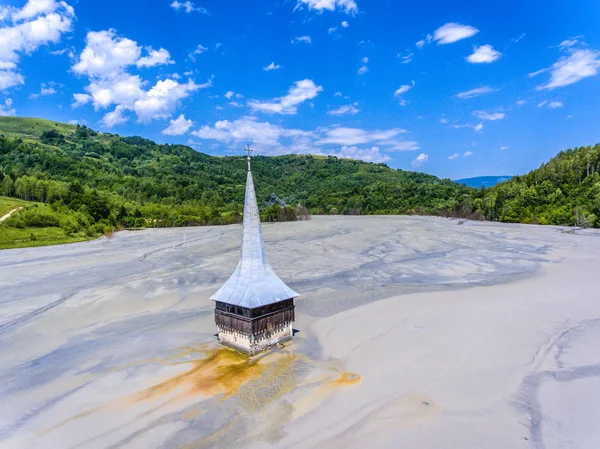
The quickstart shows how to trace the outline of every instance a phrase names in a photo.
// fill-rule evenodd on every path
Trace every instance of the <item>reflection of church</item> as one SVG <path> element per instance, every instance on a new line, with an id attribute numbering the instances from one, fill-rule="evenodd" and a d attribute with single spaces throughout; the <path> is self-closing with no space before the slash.
<path id="1" fill-rule="evenodd" d="M 294 319 L 294 300 L 299 294 L 288 287 L 275 273 L 269 264 L 266 257 L 250 163 L 250 154 L 248 154 L 248 168 L 243 219 L 243 230 L 240 260 L 233 274 L 211 298 L 215 303 L 215 320 L 218 330 L 219 339 L 222 344 L 250 355 L 256 354 L 284 341 L 292 339 L 292 323 Z"/>

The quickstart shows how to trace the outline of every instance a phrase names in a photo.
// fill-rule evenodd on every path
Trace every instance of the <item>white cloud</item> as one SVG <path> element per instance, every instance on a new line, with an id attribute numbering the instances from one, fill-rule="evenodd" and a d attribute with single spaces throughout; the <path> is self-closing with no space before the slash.
<path id="1" fill-rule="evenodd" d="M 140 122 L 147 123 L 154 119 L 161 118 L 168 118 L 176 108 L 179 101 L 187 97 L 193 92 L 199 89 L 211 86 L 213 84 L 209 81 L 203 85 L 199 85 L 190 80 L 185 84 L 181 84 L 171 79 L 157 82 L 149 91 L 145 93 L 144 97 L 135 101 L 133 108 L 137 115 Z"/>
<path id="2" fill-rule="evenodd" d="M 193 125 L 193 121 L 185 119 L 184 114 L 181 114 L 178 118 L 174 120 L 170 120 L 170 123 L 168 127 L 162 131 L 162 135 L 170 135 L 175 136 L 182 135 L 188 132 Z"/>
<path id="3" fill-rule="evenodd" d="M 472 89 L 468 91 L 462 92 L 456 95 L 457 98 L 465 99 L 469 99 L 482 95 L 497 91 L 498 90 L 493 88 L 486 86 L 478 88 Z"/>
<path id="4" fill-rule="evenodd" d="M 348 14 L 355 15 L 358 11 L 358 6 L 354 0 L 299 0 L 294 10 L 301 9 L 303 5 L 307 5 L 309 10 L 317 10 L 318 12 L 322 12 L 325 10 L 331 11 L 335 11 L 336 8 L 341 10 Z"/>
<path id="5" fill-rule="evenodd" d="M 123 105 L 128 107 L 132 107 L 135 101 L 144 97 L 145 92 L 142 86 L 143 81 L 140 76 L 123 73 L 109 78 L 92 78 L 91 82 L 85 89 L 89 94 L 95 109 L 97 110 L 109 107 L 114 104 Z"/>
<path id="6" fill-rule="evenodd" d="M 468 62 L 473 63 L 490 63 L 496 61 L 501 55 L 501 53 L 493 49 L 492 45 L 483 45 L 481 46 L 475 46 L 473 54 L 472 54 L 466 58 Z"/>
<path id="7" fill-rule="evenodd" d="M 139 67 L 152 67 L 158 65 L 170 64 L 174 64 L 174 61 L 170 59 L 170 53 L 162 47 L 158 50 L 154 50 L 150 47 L 147 48 L 148 55 L 139 59 L 135 64 Z"/>
<path id="8" fill-rule="evenodd" d="M 361 111 L 354 106 L 352 105 L 346 105 L 342 106 L 337 109 L 328 111 L 329 116 L 330 115 L 352 115 L 356 114 Z"/>
<path id="9" fill-rule="evenodd" d="M 236 93 L 232 91 L 228 91 L 224 96 L 229 100 L 235 96 L 236 98 L 240 99 L 244 97 L 242 94 Z"/>
<path id="10" fill-rule="evenodd" d="M 526 36 L 526 33 L 522 33 L 519 37 L 511 39 L 512 44 L 513 43 L 517 43 L 521 40 Z"/>
<path id="11" fill-rule="evenodd" d="M 447 44 L 456 42 L 463 39 L 468 38 L 478 33 L 479 31 L 478 29 L 471 26 L 463 25 L 456 23 L 447 23 L 436 30 L 433 35 L 433 40 L 437 41 L 439 45 L 440 44 Z"/>
<path id="12" fill-rule="evenodd" d="M 326 154 L 340 158 L 360 160 L 367 162 L 379 163 L 389 161 L 390 159 L 389 155 L 381 153 L 379 148 L 377 146 L 367 149 L 361 149 L 354 146 L 348 147 L 347 145 L 336 151 L 330 151 Z"/>
<path id="13" fill-rule="evenodd" d="M 357 72 L 359 75 L 363 75 L 368 72 L 369 69 L 368 68 L 366 65 L 364 65 L 360 67 Z"/>
<path id="14" fill-rule="evenodd" d="M 386 147 L 386 151 L 398 152 L 409 151 L 414 151 L 420 149 L 418 142 L 414 141 L 396 141 L 388 147 Z"/>
<path id="15" fill-rule="evenodd" d="M 527 101 L 525 100 L 519 100 L 515 103 L 520 106 L 521 106 L 527 103 Z"/>
<path id="16" fill-rule="evenodd" d="M 124 107 L 119 105 L 115 109 L 115 110 L 104 115 L 102 122 L 107 128 L 111 128 L 115 126 L 127 122 L 129 119 L 123 114 L 128 110 Z"/>
<path id="17" fill-rule="evenodd" d="M 463 157 L 468 157 L 473 155 L 473 152 L 469 151 L 466 151 L 463 155 Z"/>
<path id="18" fill-rule="evenodd" d="M 372 143 L 385 146 L 392 146 L 399 143 L 397 137 L 406 131 L 402 129 L 396 128 L 385 130 L 368 131 L 357 128 L 335 127 L 320 129 L 321 137 L 314 143 L 317 145 L 328 145 L 328 144 L 349 146 Z"/>
<path id="19" fill-rule="evenodd" d="M 198 44 L 198 45 L 195 50 L 188 55 L 188 58 L 193 62 L 197 61 L 196 60 L 196 55 L 200 55 L 204 53 L 204 52 L 208 50 L 209 49 L 201 44 Z"/>
<path id="20" fill-rule="evenodd" d="M 43 83 L 41 85 L 40 92 L 38 93 L 30 94 L 29 98 L 33 99 L 37 99 L 38 97 L 43 96 L 53 95 L 57 93 L 56 89 L 53 87 L 54 83 L 50 82 L 52 83 L 47 84 Z"/>
<path id="21" fill-rule="evenodd" d="M 450 160 L 453 160 L 459 157 L 459 154 L 457 153 L 452 154 L 454 155 L 448 156 L 449 161 Z"/>
<path id="22" fill-rule="evenodd" d="M 578 40 L 582 38 L 582 36 L 576 36 L 571 38 L 570 38 L 563 41 L 558 45 L 561 50 L 565 50 L 576 45 L 581 42 Z"/>
<path id="23" fill-rule="evenodd" d="M 365 56 L 365 57 L 362 58 L 362 62 L 363 64 L 367 64 L 369 62 L 369 58 Z"/>
<path id="24" fill-rule="evenodd" d="M 43 84 L 42 85 L 40 95 L 44 96 L 49 95 L 53 95 L 57 93 L 57 91 L 52 87 L 48 87 Z"/>
<path id="25" fill-rule="evenodd" d="M 412 167 L 415 168 L 419 167 L 420 166 L 428 160 L 428 154 L 422 153 L 421 152 L 412 162 Z"/>
<path id="26" fill-rule="evenodd" d="M 182 10 L 188 13 L 194 12 L 198 12 L 202 14 L 211 15 L 205 8 L 199 7 L 195 7 L 194 3 L 190 1 L 181 2 L 177 0 L 174 0 L 170 5 L 173 9 L 177 11 Z"/>
<path id="27" fill-rule="evenodd" d="M 91 95 L 87 94 L 79 93 L 75 93 L 74 95 L 73 93 L 74 102 L 72 103 L 72 107 L 75 108 L 86 104 L 90 102 L 92 99 Z"/>
<path id="28" fill-rule="evenodd" d="M 0 7 L 0 15 L 6 24 L 10 18 L 13 23 L 9 26 L 0 27 L 0 91 L 25 83 L 25 78 L 17 71 L 21 53 L 29 54 L 44 45 L 59 42 L 62 35 L 70 31 L 74 17 L 74 9 L 64 1 L 46 0 L 29 0 L 22 9 L 11 7 Z"/>
<path id="29" fill-rule="evenodd" d="M 510 147 L 508 146 L 502 146 L 501 145 L 500 150 L 504 151 L 502 150 L 506 150 Z"/>
<path id="30" fill-rule="evenodd" d="M 342 20 L 341 25 L 343 28 L 347 28 L 349 27 L 349 23 L 347 21 L 343 21 Z"/>
<path id="31" fill-rule="evenodd" d="M 483 129 L 483 125 L 484 124 L 480 123 L 475 125 L 469 124 L 455 124 L 451 125 L 452 128 L 457 129 L 466 128 L 470 128 L 474 130 L 475 132 L 479 132 Z"/>
<path id="32" fill-rule="evenodd" d="M 12 99 L 9 98 L 5 100 L 4 104 L 0 103 L 0 116 L 13 116 L 16 114 L 16 110 L 12 107 Z"/>
<path id="33" fill-rule="evenodd" d="M 311 44 L 312 42 L 312 40 L 310 36 L 296 36 L 298 37 L 294 37 L 291 41 L 292 44 L 302 43 Z"/>
<path id="34" fill-rule="evenodd" d="M 18 10 L 13 13 L 12 18 L 15 22 L 16 21 L 27 19 L 43 14 L 48 14 L 53 12 L 59 7 L 59 3 L 52 0 L 29 0 L 23 8 L 22 10 Z"/>
<path id="35" fill-rule="evenodd" d="M 528 74 L 528 77 L 531 78 L 543 73 L 547 72 L 549 70 L 548 68 L 544 68 L 544 69 L 539 70 Z"/>
<path id="36" fill-rule="evenodd" d="M 55 56 L 62 55 L 68 52 L 71 54 L 71 52 L 68 48 L 64 48 L 59 50 L 50 51 L 50 54 Z"/>
<path id="37" fill-rule="evenodd" d="M 298 129 L 289 129 L 267 122 L 259 122 L 257 117 L 246 117 L 232 121 L 225 120 L 216 122 L 213 126 L 203 126 L 191 134 L 205 140 L 211 140 L 226 144 L 230 146 L 238 145 L 242 146 L 248 143 L 255 145 L 266 154 L 307 153 L 324 155 L 331 154 L 340 157 L 350 157 L 363 160 L 376 161 L 385 161 L 388 156 L 383 152 L 406 151 L 411 151 L 419 149 L 418 142 L 401 140 L 399 136 L 406 131 L 400 129 L 378 130 L 367 130 L 355 128 L 327 127 L 321 127 L 311 131 L 306 131 Z M 359 148 L 366 144 L 366 149 Z"/>
<path id="38" fill-rule="evenodd" d="M 416 45 L 416 47 L 420 49 L 424 47 L 424 45 L 428 44 L 429 43 L 433 40 L 433 36 L 431 34 L 427 34 L 426 38 L 418 41 L 415 45 Z"/>
<path id="39" fill-rule="evenodd" d="M 397 53 L 397 58 L 398 58 L 402 59 L 401 63 L 404 64 L 410 63 L 412 61 L 412 57 L 414 54 L 408 50 L 407 51 L 406 49 L 407 53 L 406 55 L 402 55 L 401 53 Z"/>
<path id="40" fill-rule="evenodd" d="M 328 34 L 330 34 L 334 33 L 337 29 L 337 27 L 330 27 L 328 30 Z"/>
<path id="41" fill-rule="evenodd" d="M 415 86 L 415 84 L 414 79 L 410 85 L 402 85 L 394 92 L 394 96 L 397 97 L 403 95 Z"/>
<path id="42" fill-rule="evenodd" d="M 545 100 L 539 103 L 538 102 L 538 107 L 542 107 L 546 106 L 549 108 L 554 109 L 558 108 L 563 107 L 563 103 L 559 101 L 551 101 Z"/>
<path id="43" fill-rule="evenodd" d="M 147 56 L 142 57 L 142 48 L 134 41 L 117 35 L 114 29 L 89 33 L 86 39 L 86 45 L 72 71 L 89 77 L 89 85 L 85 87 L 86 93 L 74 93 L 73 107 L 78 107 L 91 102 L 96 110 L 108 108 L 114 105 L 116 109 L 107 113 L 102 120 L 105 126 L 110 127 L 129 121 L 130 111 L 137 115 L 138 121 L 146 123 L 154 119 L 169 118 L 175 110 L 180 101 L 195 91 L 212 85 L 212 79 L 203 84 L 197 84 L 189 78 L 187 82 L 178 83 L 173 77 L 158 81 L 147 90 L 148 83 L 139 76 L 128 73 L 129 68 L 141 68 L 172 63 L 169 52 L 162 48 L 156 51 L 146 47 Z"/>
<path id="44" fill-rule="evenodd" d="M 271 71 L 280 69 L 282 67 L 279 65 L 277 65 L 273 62 L 272 61 L 269 65 L 263 68 L 264 71 Z"/>
<path id="45" fill-rule="evenodd" d="M 286 129 L 268 122 L 259 122 L 256 117 L 244 117 L 240 119 L 232 121 L 224 120 L 215 122 L 214 127 L 204 126 L 191 134 L 202 139 L 215 140 L 224 143 L 232 143 L 243 144 L 250 143 L 263 148 L 273 150 L 282 146 L 280 139 L 289 137 L 302 135 L 304 132 L 300 130 Z"/>
<path id="46" fill-rule="evenodd" d="M 538 90 L 543 89 L 552 89 L 569 85 L 577 82 L 585 78 L 597 75 L 600 65 L 600 52 L 588 49 L 574 49 L 568 46 L 569 56 L 563 56 L 549 68 L 541 70 L 530 75 L 530 77 L 548 70 L 550 71 L 550 80 L 547 84 L 536 87 Z"/>
<path id="47" fill-rule="evenodd" d="M 488 120 L 492 121 L 499 120 L 505 118 L 505 114 L 501 112 L 494 112 L 492 113 L 484 111 L 475 111 L 474 110 L 473 115 L 483 120 Z"/>
<path id="48" fill-rule="evenodd" d="M 73 67 L 73 71 L 79 74 L 84 74 L 90 77 L 105 77 L 114 76 L 120 74 L 126 67 L 137 63 L 141 55 L 141 49 L 135 41 L 125 38 L 117 37 L 114 28 L 109 30 L 94 32 L 88 32 L 86 39 L 86 46 L 80 55 L 79 60 Z"/>
<path id="49" fill-rule="evenodd" d="M 253 111 L 257 111 L 269 113 L 288 114 L 292 115 L 297 113 L 297 106 L 303 102 L 314 98 L 323 90 L 322 86 L 317 86 L 311 79 L 305 79 L 300 81 L 296 81 L 292 87 L 288 90 L 288 94 L 270 101 L 262 102 L 255 100 L 248 101 L 248 105 Z"/>

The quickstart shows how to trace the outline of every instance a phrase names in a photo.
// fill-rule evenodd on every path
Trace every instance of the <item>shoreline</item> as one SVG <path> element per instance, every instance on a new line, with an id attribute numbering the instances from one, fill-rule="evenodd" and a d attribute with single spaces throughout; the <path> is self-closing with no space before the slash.
<path id="1" fill-rule="evenodd" d="M 440 219 L 448 221 L 463 221 L 459 225 L 470 223 L 478 223 L 495 224 L 503 226 L 531 226 L 551 228 L 560 230 L 562 232 L 585 233 L 586 231 L 599 232 L 597 228 L 589 228 L 578 226 L 547 225 L 528 223 L 505 223 L 497 221 L 480 220 L 476 220 L 454 217 L 446 217 L 438 215 L 390 214 L 388 215 L 313 215 L 310 217 L 331 218 L 354 219 L 369 218 L 369 217 L 382 219 L 386 218 L 393 219 L 412 217 L 431 219 Z M 67 245 L 111 238 L 119 233 L 130 232 L 139 232 L 161 230 L 170 230 L 176 232 L 174 230 L 222 227 L 241 226 L 241 222 L 232 224 L 193 226 L 169 227 L 129 228 L 115 230 L 109 236 L 103 235 L 92 237 L 76 237 L 74 241 L 56 242 L 44 244 L 43 241 L 31 241 L 32 245 L 8 247 L 0 247 L 0 251 L 33 248 L 39 248 L 49 246 Z M 290 222 L 265 222 L 260 224 L 263 226 L 281 225 L 287 223 L 297 223 L 311 220 L 298 220 Z M 14 212 L 23 208 L 19 207 L 2 218 L 6 219 Z M 26 228 L 33 230 L 46 230 L 55 228 Z M 65 236 L 66 239 L 73 238 Z"/>

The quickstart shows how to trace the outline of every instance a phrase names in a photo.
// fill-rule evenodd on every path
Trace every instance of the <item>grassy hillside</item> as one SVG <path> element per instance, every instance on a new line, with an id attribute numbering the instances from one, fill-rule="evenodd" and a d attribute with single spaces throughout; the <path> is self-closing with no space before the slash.
<path id="1" fill-rule="evenodd" d="M 66 135 L 71 134 L 75 131 L 76 125 L 65 124 L 59 122 L 55 122 L 43 119 L 15 117 L 0 117 L 0 132 L 8 137 L 12 137 L 26 139 L 38 140 L 43 132 L 54 130 Z"/>
<path id="2" fill-rule="evenodd" d="M 0 217 L 2 217 L 6 214 L 12 210 L 17 208 L 27 206 L 33 203 L 13 198 L 0 196 Z"/>
<path id="3" fill-rule="evenodd" d="M 83 232 L 67 235 L 61 228 L 56 227 L 17 228 L 5 226 L 0 226 L 0 249 L 8 249 L 62 244 L 73 243 L 92 239 L 98 236 L 88 236 Z"/>
<path id="4" fill-rule="evenodd" d="M 72 211 L 67 209 L 59 211 L 49 205 L 33 201 L 26 201 L 14 198 L 0 196 L 0 217 L 17 208 L 20 210 L 14 213 L 6 220 L 0 223 L 0 249 L 5 249 L 36 246 L 43 246 L 77 242 L 97 237 L 101 232 L 90 232 L 85 229 L 75 229 L 68 223 L 73 223 L 73 219 L 77 219 L 78 215 Z"/>

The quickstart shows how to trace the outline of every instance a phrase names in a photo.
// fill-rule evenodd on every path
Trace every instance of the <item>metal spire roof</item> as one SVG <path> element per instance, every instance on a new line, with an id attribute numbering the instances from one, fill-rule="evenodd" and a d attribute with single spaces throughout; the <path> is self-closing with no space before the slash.
<path id="1" fill-rule="evenodd" d="M 240 260 L 237 267 L 232 275 L 210 299 L 216 301 L 248 308 L 254 308 L 274 303 L 299 296 L 299 294 L 288 287 L 275 273 L 268 262 L 266 257 L 255 192 L 250 165 L 250 149 L 248 149 L 248 168 L 243 219 L 243 230 Z"/>

